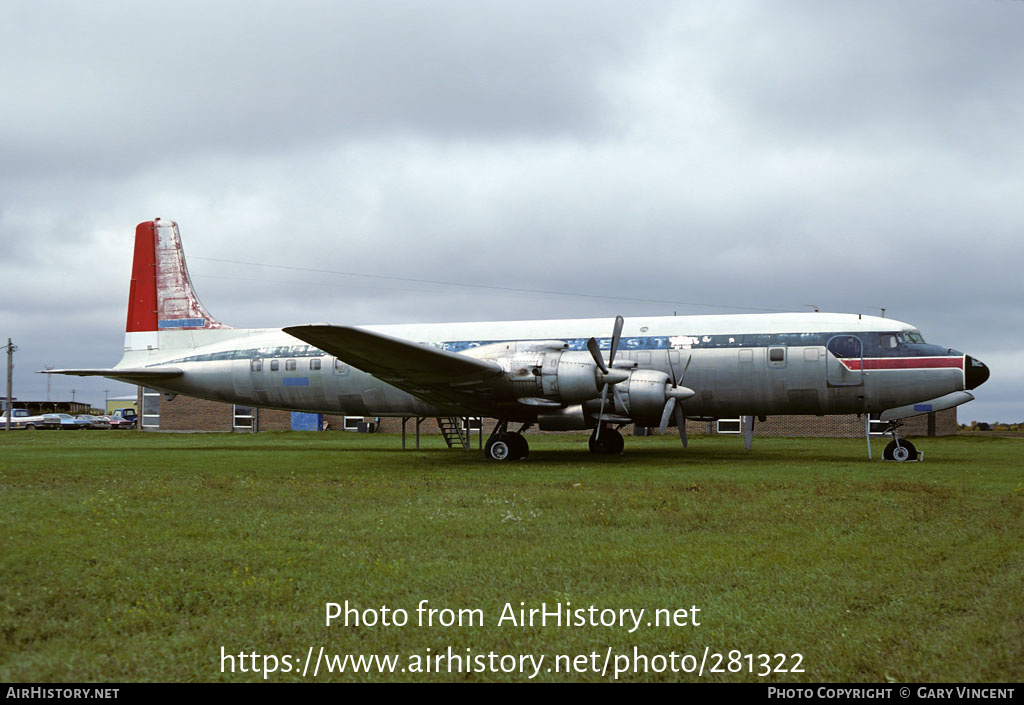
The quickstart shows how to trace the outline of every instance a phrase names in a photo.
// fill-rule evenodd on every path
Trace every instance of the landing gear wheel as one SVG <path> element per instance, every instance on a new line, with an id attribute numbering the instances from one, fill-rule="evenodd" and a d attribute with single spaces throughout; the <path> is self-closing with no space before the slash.
<path id="1" fill-rule="evenodd" d="M 484 451 L 485 457 L 490 460 L 505 461 L 525 458 L 528 454 L 528 443 L 521 434 L 505 432 L 497 435 L 486 443 Z"/>
<path id="2" fill-rule="evenodd" d="M 883 453 L 883 459 L 892 461 L 899 462 L 915 461 L 918 457 L 918 453 L 914 445 L 906 440 L 900 440 L 898 446 L 896 441 L 891 441 L 886 447 Z"/>
<path id="3" fill-rule="evenodd" d="M 521 433 L 510 433 L 509 436 L 511 440 L 515 459 L 527 459 L 529 452 L 529 446 L 527 441 Z"/>
<path id="4" fill-rule="evenodd" d="M 508 438 L 508 434 L 502 434 L 491 439 L 486 443 L 484 451 L 485 457 L 491 460 L 503 461 L 510 460 L 513 454 L 511 444 Z"/>
<path id="5" fill-rule="evenodd" d="M 589 447 L 591 452 L 598 454 L 618 455 L 622 453 L 624 448 L 624 440 L 620 433 L 616 430 L 611 428 L 606 428 L 601 430 L 600 436 L 595 438 L 597 434 L 596 430 L 589 439 Z"/>

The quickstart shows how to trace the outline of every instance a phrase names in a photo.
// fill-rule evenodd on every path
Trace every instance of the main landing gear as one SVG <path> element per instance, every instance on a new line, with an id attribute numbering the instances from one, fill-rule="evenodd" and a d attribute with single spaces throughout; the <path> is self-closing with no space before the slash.
<path id="1" fill-rule="evenodd" d="M 598 428 L 592 433 L 589 442 L 589 446 L 590 452 L 597 454 L 618 455 L 622 454 L 624 447 L 624 439 L 619 431 L 608 426 L 604 426 L 598 434 Z"/>
<path id="2" fill-rule="evenodd" d="M 923 459 L 923 453 L 919 453 L 913 444 L 906 439 L 900 440 L 897 435 L 897 429 L 904 424 L 902 420 L 895 420 L 889 423 L 885 431 L 892 434 L 893 440 L 886 447 L 883 452 L 883 459 L 889 461 L 902 462 L 915 461 Z"/>
<path id="3" fill-rule="evenodd" d="M 528 442 L 522 434 L 531 424 L 526 424 L 517 432 L 509 432 L 507 428 L 508 422 L 502 419 L 494 428 L 484 447 L 484 454 L 487 459 L 501 461 L 524 459 L 528 458 L 529 450 Z"/>

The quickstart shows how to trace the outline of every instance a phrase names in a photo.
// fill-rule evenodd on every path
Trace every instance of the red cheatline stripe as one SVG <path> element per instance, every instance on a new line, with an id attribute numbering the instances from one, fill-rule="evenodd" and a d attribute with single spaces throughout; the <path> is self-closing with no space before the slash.
<path id="1" fill-rule="evenodd" d="M 901 358 L 863 358 L 863 369 L 868 370 L 895 369 L 949 368 L 963 369 L 963 357 L 905 357 Z M 862 359 L 842 359 L 841 361 L 849 370 L 861 370 Z"/>

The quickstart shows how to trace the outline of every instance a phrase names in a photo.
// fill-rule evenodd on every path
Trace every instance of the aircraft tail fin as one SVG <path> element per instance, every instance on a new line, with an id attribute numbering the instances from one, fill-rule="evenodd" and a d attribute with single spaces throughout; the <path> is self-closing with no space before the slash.
<path id="1" fill-rule="evenodd" d="M 231 328 L 213 317 L 202 304 L 195 291 L 186 265 L 177 224 L 173 221 L 156 219 L 138 224 L 136 231 L 126 330 L 126 349 L 159 348 L 164 332 L 222 329 Z"/>

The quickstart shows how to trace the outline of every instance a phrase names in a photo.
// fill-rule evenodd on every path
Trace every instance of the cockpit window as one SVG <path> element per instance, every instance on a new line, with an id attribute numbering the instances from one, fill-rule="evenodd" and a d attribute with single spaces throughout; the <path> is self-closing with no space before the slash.
<path id="1" fill-rule="evenodd" d="M 903 331 L 899 335 L 900 342 L 907 343 L 925 344 L 925 341 L 919 330 Z"/>
<path id="2" fill-rule="evenodd" d="M 895 349 L 898 345 L 897 333 L 884 333 L 880 335 L 880 347 L 883 349 Z"/>

